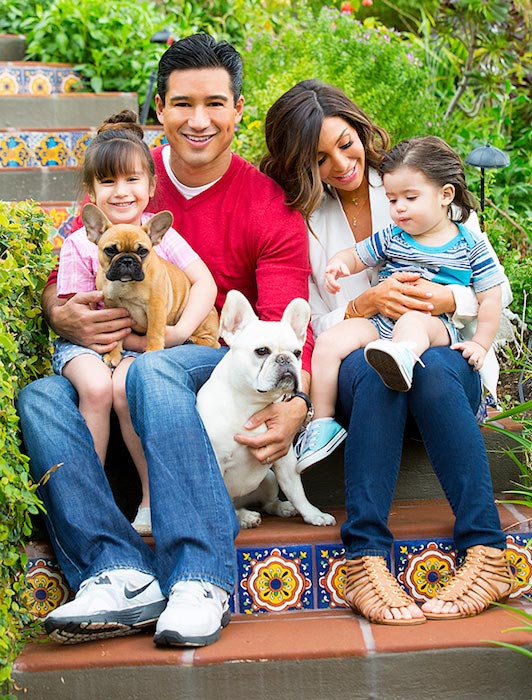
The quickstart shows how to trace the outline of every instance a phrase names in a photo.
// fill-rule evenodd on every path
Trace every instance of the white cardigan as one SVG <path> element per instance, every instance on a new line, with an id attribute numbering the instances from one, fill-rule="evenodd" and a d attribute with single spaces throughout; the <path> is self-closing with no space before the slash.
<path id="1" fill-rule="evenodd" d="M 309 280 L 309 297 L 312 313 L 312 328 L 316 337 L 325 330 L 343 320 L 348 301 L 356 298 L 377 281 L 377 271 L 373 268 L 339 280 L 341 291 L 336 294 L 329 294 L 325 288 L 325 268 L 329 259 L 340 250 L 354 246 L 355 241 L 348 221 L 338 197 L 324 194 L 322 202 L 310 218 L 309 243 L 310 262 L 312 271 Z M 456 327 L 460 328 L 464 338 L 471 338 L 475 331 L 478 306 L 476 295 L 470 287 L 450 285 L 456 304 L 456 311 L 448 317 Z M 385 194 L 381 178 L 375 170 L 369 169 L 369 199 L 371 211 L 373 233 L 389 226 L 392 222 L 390 215 L 390 206 Z M 490 349 L 481 372 L 483 384 L 495 398 L 499 371 L 498 363 L 494 351 Z M 468 228 L 484 237 L 495 260 L 500 264 L 485 234 L 481 231 L 477 215 L 473 212 L 466 224 Z M 509 283 L 507 279 L 502 287 L 503 306 L 507 306 L 512 299 Z"/>

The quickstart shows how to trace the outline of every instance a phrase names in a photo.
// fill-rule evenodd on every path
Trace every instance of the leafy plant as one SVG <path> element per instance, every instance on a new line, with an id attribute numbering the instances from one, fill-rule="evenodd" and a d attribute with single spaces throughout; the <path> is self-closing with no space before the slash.
<path id="1" fill-rule="evenodd" d="M 126 0 L 102 4 L 99 0 L 53 0 L 49 5 L 36 7 L 35 16 L 26 20 L 22 28 L 28 32 L 27 57 L 34 60 L 72 63 L 81 73 L 93 91 L 137 91 L 142 102 L 150 73 L 157 63 L 161 48 L 150 42 L 150 37 L 165 26 L 166 17 L 157 6 L 148 1 Z"/>
<path id="2" fill-rule="evenodd" d="M 0 687 L 9 680 L 12 661 L 19 649 L 21 629 L 31 620 L 23 599 L 24 579 L 21 574 L 27 562 L 23 546 L 31 533 L 30 515 L 38 512 L 40 503 L 29 475 L 28 458 L 22 453 L 15 404 L 16 395 L 23 385 L 50 371 L 50 361 L 48 332 L 37 300 L 54 262 L 48 238 L 51 231 L 51 222 L 38 206 L 27 202 L 17 203 L 0 202 L 0 411 L 2 418 L 0 424 L 0 558 Z"/>
<path id="3" fill-rule="evenodd" d="M 318 78 L 336 85 L 346 92 L 382 126 L 390 131 L 394 140 L 434 130 L 436 123 L 436 106 L 430 88 L 430 78 L 411 43 L 398 33 L 385 27 L 362 23 L 335 9 L 324 7 L 316 18 L 308 9 L 302 9 L 276 32 L 259 31 L 250 36 L 243 51 L 244 67 L 245 95 L 249 96 L 245 112 L 246 116 L 237 134 L 236 146 L 244 156 L 256 162 L 264 153 L 263 122 L 267 110 L 274 100 L 298 81 L 309 78 Z"/>

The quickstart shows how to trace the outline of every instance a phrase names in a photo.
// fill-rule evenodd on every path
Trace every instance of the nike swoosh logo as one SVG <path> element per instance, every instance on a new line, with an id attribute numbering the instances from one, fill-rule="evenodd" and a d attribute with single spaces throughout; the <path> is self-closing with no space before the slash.
<path id="1" fill-rule="evenodd" d="M 127 599 L 131 599 L 139 595 L 143 592 L 150 586 L 152 585 L 153 581 L 154 580 L 152 580 L 142 587 L 137 589 L 130 589 L 126 587 L 124 589 L 124 594 Z"/>

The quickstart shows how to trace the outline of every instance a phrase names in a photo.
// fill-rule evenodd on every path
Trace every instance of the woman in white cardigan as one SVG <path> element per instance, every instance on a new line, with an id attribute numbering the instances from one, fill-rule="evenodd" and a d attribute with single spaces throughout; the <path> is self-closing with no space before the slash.
<path id="1" fill-rule="evenodd" d="M 506 541 L 494 502 L 486 450 L 475 416 L 483 398 L 480 378 L 458 351 L 439 346 L 423 353 L 424 371 L 416 371 L 412 389 L 404 393 L 389 390 L 364 360 L 362 349 L 351 353 L 341 365 L 338 388 L 337 419 L 349 430 L 344 453 L 347 519 L 341 531 L 346 553 L 347 574 L 344 595 L 347 604 L 372 622 L 400 625 L 424 623 L 426 619 L 446 619 L 475 615 L 512 592 L 511 576 L 505 555 Z M 324 289 L 324 265 L 332 255 L 392 223 L 378 168 L 389 145 L 389 136 L 339 89 L 312 79 L 298 84 L 272 104 L 265 121 L 268 152 L 260 167 L 285 189 L 288 204 L 302 212 L 308 222 L 312 273 L 309 290 L 315 336 L 344 318 L 367 317 L 380 313 L 395 319 L 411 309 L 439 315 L 445 312 L 457 327 L 473 323 L 478 306 L 472 289 L 452 285 L 444 286 L 420 279 L 416 273 L 400 273 L 375 286 L 366 271 L 341 280 L 342 290 L 334 296 Z M 387 524 L 400 463 L 407 414 L 412 415 L 455 515 L 454 539 L 458 549 L 466 552 L 466 562 L 450 583 L 420 609 L 401 588 L 386 566 L 393 540 Z M 494 355 L 486 373 L 492 388 L 498 379 Z M 503 303 L 510 301 L 509 284 L 505 287 Z M 466 224 L 479 232 L 477 218 Z M 462 332 L 466 338 L 472 331 L 466 327 Z"/>

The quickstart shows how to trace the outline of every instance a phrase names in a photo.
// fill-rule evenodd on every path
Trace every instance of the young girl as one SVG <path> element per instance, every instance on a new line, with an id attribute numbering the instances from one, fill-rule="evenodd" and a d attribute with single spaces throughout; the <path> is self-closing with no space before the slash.
<path id="1" fill-rule="evenodd" d="M 466 185 L 462 162 L 457 154 L 444 141 L 434 136 L 403 141 L 387 154 L 380 168 L 394 225 L 334 255 L 328 262 L 325 272 L 325 287 L 333 295 L 341 290 L 339 279 L 379 265 L 379 282 L 400 271 L 420 272 L 423 278 L 443 284 L 471 285 L 477 296 L 479 305 L 477 327 L 472 340 L 463 340 L 458 330 L 446 317 L 414 311 L 405 312 L 396 322 L 381 314 L 368 319 L 361 318 L 354 307 L 348 318 L 319 335 L 316 341 L 312 363 L 313 378 L 311 396 L 315 409 L 315 419 L 307 428 L 300 447 L 299 467 L 304 469 L 325 456 L 345 438 L 345 431 L 333 419 L 337 395 L 338 372 L 342 360 L 354 350 L 365 347 L 365 359 L 380 376 L 387 387 L 396 391 L 407 391 L 411 388 L 414 365 L 429 347 L 450 345 L 461 352 L 475 370 L 480 370 L 497 331 L 501 314 L 501 286 L 505 278 L 493 259 L 484 241 L 462 225 L 474 207 L 474 200 Z"/>
<path id="2" fill-rule="evenodd" d="M 83 169 L 83 183 L 89 197 L 105 214 L 111 223 L 141 225 L 151 216 L 144 211 L 154 191 L 156 182 L 153 161 L 134 112 L 127 110 L 111 117 L 100 126 L 96 136 L 87 148 Z M 142 500 L 132 526 L 142 535 L 151 534 L 151 521 L 147 467 L 140 440 L 133 429 L 129 413 L 125 389 L 125 381 L 128 369 L 138 352 L 124 350 L 123 359 L 113 372 L 103 363 L 101 355 L 89 348 L 75 345 L 62 338 L 55 342 L 53 366 L 55 372 L 68 378 L 77 390 L 79 397 L 79 408 L 90 430 L 99 459 L 104 465 L 110 430 L 110 410 L 114 409 L 119 421 L 123 438 L 139 474 L 142 487 Z M 166 346 L 183 344 L 212 309 L 216 295 L 216 285 L 207 267 L 178 233 L 171 227 L 154 249 L 159 255 L 182 268 L 192 285 L 189 302 L 177 324 L 167 330 Z M 82 227 L 67 238 L 61 247 L 57 284 L 58 297 L 68 298 L 79 292 L 94 291 L 98 265 L 98 248 L 88 239 Z"/>

